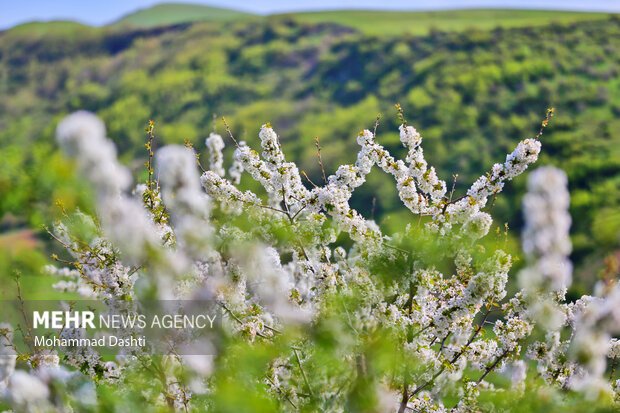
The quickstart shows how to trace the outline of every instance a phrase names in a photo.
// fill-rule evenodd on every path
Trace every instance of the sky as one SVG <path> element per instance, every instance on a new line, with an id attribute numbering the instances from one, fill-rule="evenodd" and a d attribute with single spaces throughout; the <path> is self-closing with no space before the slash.
<path id="1" fill-rule="evenodd" d="M 294 0 L 187 0 L 178 2 L 195 3 L 235 9 L 260 14 L 269 14 L 296 11 L 336 9 L 427 10 L 463 8 L 524 8 L 590 11 L 620 12 L 620 0 L 431 0 Z M 138 9 L 145 8 L 163 2 L 176 2 L 172 0 L 12 0 L 0 0 L 0 29 L 8 28 L 20 23 L 31 21 L 64 20 L 73 20 L 92 25 L 104 25 Z"/>

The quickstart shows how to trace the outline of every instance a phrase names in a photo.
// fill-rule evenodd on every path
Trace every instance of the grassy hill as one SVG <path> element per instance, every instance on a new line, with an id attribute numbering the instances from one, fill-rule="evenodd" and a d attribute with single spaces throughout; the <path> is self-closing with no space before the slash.
<path id="1" fill-rule="evenodd" d="M 95 29 L 93 27 L 73 21 L 55 20 L 56 21 L 38 22 L 40 21 L 29 22 L 12 27 L 9 31 L 13 34 L 28 36 L 53 35 L 76 35 L 84 31 Z"/>
<path id="2" fill-rule="evenodd" d="M 442 179 L 451 181 L 453 173 L 459 173 L 455 196 L 514 148 L 517 141 L 535 133 L 546 108 L 554 105 L 558 113 L 544 139 L 542 162 L 561 166 L 569 175 L 572 199 L 574 257 L 586 274 L 575 278 L 593 281 L 603 255 L 618 248 L 620 189 L 620 18 L 580 13 L 584 21 L 491 31 L 438 31 L 422 36 L 370 35 L 368 29 L 357 33 L 341 26 L 304 21 L 303 16 L 294 19 L 280 16 L 230 24 L 221 21 L 144 29 L 122 28 L 90 28 L 65 22 L 30 26 L 37 29 L 60 28 L 43 36 L 33 36 L 26 26 L 0 33 L 0 209 L 0 232 L 18 230 L 16 224 L 1 226 L 8 215 L 38 232 L 58 212 L 57 199 L 69 210 L 78 206 L 88 211 L 87 192 L 73 180 L 70 165 L 61 159 L 53 140 L 54 127 L 62 116 L 79 108 L 96 112 L 106 123 L 108 135 L 117 143 L 122 160 L 136 170 L 143 165 L 144 124 L 150 119 L 156 121 L 157 144 L 182 143 L 189 137 L 204 156 L 204 137 L 212 127 L 212 114 L 225 115 L 235 135 L 256 146 L 259 125 L 270 120 L 277 129 L 289 160 L 297 161 L 315 183 L 322 180 L 313 137 L 321 138 L 323 161 L 328 174 L 343 162 L 354 162 L 358 148 L 354 135 L 363 128 L 373 127 L 377 112 L 384 115 L 378 130 L 378 140 L 398 156 L 404 155 L 398 136 L 393 103 L 401 102 L 409 120 L 424 135 L 427 160 L 436 166 Z M 391 177 L 377 173 L 353 196 L 352 205 L 392 230 L 410 222 L 411 215 L 396 213 L 399 203 Z M 516 179 L 494 205 L 493 213 L 518 235 L 521 222 L 520 205 L 525 179 Z M 27 253 L 17 265 L 0 253 L 0 268 L 21 268 L 24 274 L 35 270 Z M 478 21 L 468 12 L 462 28 Z M 72 29 L 85 30 L 79 36 L 65 34 Z M 49 239 L 43 232 L 31 236 Z M 230 145 L 225 156 L 230 161 Z"/>
<path id="3" fill-rule="evenodd" d="M 392 11 L 346 10 L 290 13 L 268 16 L 270 18 L 292 18 L 303 22 L 316 23 L 333 23 L 347 26 L 371 35 L 395 35 L 404 34 L 423 35 L 434 29 L 445 31 L 461 31 L 471 28 L 487 30 L 499 27 L 507 28 L 545 25 L 553 22 L 560 23 L 569 23 L 578 21 L 604 19 L 610 15 L 606 13 L 536 10 L 515 10 L 467 9 L 469 10 L 418 11 Z M 237 11 L 193 4 L 165 3 L 134 12 L 113 23 L 114 26 L 125 26 L 137 28 L 145 28 L 197 21 L 232 21 L 262 17 Z"/>
<path id="4" fill-rule="evenodd" d="M 330 23 L 346 26 L 370 35 L 400 35 L 404 34 L 421 35 L 427 34 L 433 29 L 443 31 L 462 31 L 472 28 L 488 30 L 498 27 L 507 28 L 537 26 L 553 23 L 565 24 L 581 21 L 606 19 L 609 13 L 597 13 L 538 10 L 498 10 L 482 9 L 430 11 L 419 12 L 399 11 L 346 10 L 292 13 L 272 15 L 265 17 L 239 11 L 196 4 L 172 3 L 163 3 L 149 8 L 142 9 L 127 15 L 108 25 L 116 29 L 144 29 L 167 26 L 181 23 L 204 22 L 221 22 L 242 21 L 250 19 L 261 19 L 278 20 L 284 18 L 313 24 Z M 53 21 L 49 22 L 32 22 L 12 27 L 11 32 L 39 35 L 52 34 L 74 34 L 91 27 L 72 21 Z"/>
<path id="5" fill-rule="evenodd" d="M 201 21 L 231 21 L 250 18 L 256 15 L 233 10 L 206 6 L 195 4 L 171 3 L 164 3 L 152 7 L 136 11 L 123 17 L 112 24 L 116 26 L 127 26 L 137 28 L 146 28 L 170 25 L 181 23 Z"/>
<path id="6" fill-rule="evenodd" d="M 302 21 L 317 23 L 331 22 L 348 26 L 368 34 L 379 35 L 395 35 L 407 33 L 418 35 L 425 35 L 433 28 L 444 31 L 461 31 L 469 28 L 486 29 L 492 29 L 499 26 L 505 28 L 546 25 L 552 22 L 567 23 L 585 20 L 602 19 L 609 16 L 605 13 L 592 13 L 561 11 L 533 10 L 473 10 L 454 10 L 419 12 L 396 11 L 344 10 L 335 11 L 309 12 L 286 14 Z"/>

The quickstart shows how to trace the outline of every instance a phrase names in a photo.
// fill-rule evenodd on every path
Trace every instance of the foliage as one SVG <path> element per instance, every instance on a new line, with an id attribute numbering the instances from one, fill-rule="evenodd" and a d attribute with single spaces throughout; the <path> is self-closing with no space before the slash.
<path id="1" fill-rule="evenodd" d="M 375 113 L 390 113 L 393 102 L 401 102 L 427 137 L 426 154 L 449 182 L 457 171 L 456 196 L 467 188 L 460 183 L 472 181 L 518 138 L 532 131 L 543 108 L 554 105 L 558 111 L 553 129 L 544 137 L 547 148 L 542 160 L 566 169 L 572 194 L 574 260 L 580 268 L 576 288 L 581 291 L 596 280 L 598 263 L 617 246 L 614 229 L 600 223 L 620 203 L 618 114 L 620 106 L 617 77 L 620 22 L 614 17 L 602 20 L 488 31 L 468 30 L 458 34 L 434 31 L 426 36 L 367 36 L 342 25 L 301 23 L 287 18 L 272 18 L 261 21 L 185 25 L 144 30 L 84 28 L 42 33 L 9 30 L 0 34 L 0 144 L 2 148 L 0 215 L 24 218 L 36 228 L 54 213 L 57 198 L 69 207 L 89 208 L 52 144 L 51 126 L 60 116 L 81 107 L 95 112 L 107 122 L 109 134 L 118 146 L 121 157 L 136 172 L 142 163 L 142 125 L 149 119 L 157 119 L 162 143 L 181 143 L 188 138 L 195 141 L 198 152 L 206 152 L 202 140 L 212 128 L 212 114 L 226 115 L 235 134 L 256 145 L 255 127 L 270 118 L 280 131 L 282 145 L 314 182 L 322 182 L 313 139 L 318 136 L 323 148 L 323 165 L 330 174 L 340 162 L 353 162 L 356 145 L 349 132 L 372 126 Z M 386 176 L 372 173 L 367 185 L 355 193 L 350 203 L 366 217 L 375 217 L 381 228 L 401 228 L 407 217 L 398 211 L 398 197 Z M 517 211 L 524 185 L 517 184 L 493 205 L 498 221 L 517 229 L 523 224 Z M 388 116 L 380 122 L 381 144 L 400 155 L 395 121 Z M 252 188 L 252 183 L 244 179 L 242 186 Z"/>
<path id="2" fill-rule="evenodd" d="M 117 161 L 115 146 L 107 139 L 104 124 L 90 112 L 77 112 L 64 119 L 57 127 L 57 141 L 96 192 L 97 217 L 79 212 L 56 223 L 52 236 L 65 248 L 64 268 L 48 267 L 48 272 L 60 279 L 54 288 L 103 302 L 110 311 L 130 306 L 138 299 L 197 299 L 210 296 L 217 302 L 223 322 L 219 340 L 201 341 L 202 350 L 213 355 L 185 355 L 175 347 L 163 356 L 152 356 L 147 346 L 126 347 L 115 361 L 108 361 L 93 347 L 64 346 L 58 349 L 34 345 L 28 354 L 13 349 L 13 327 L 3 324 L 0 337 L 0 396 L 12 409 L 30 411 L 65 411 L 69 409 L 141 409 L 179 411 L 270 411 L 441 412 L 578 410 L 587 405 L 590 410 L 613 411 L 620 401 L 620 379 L 616 379 L 615 364 L 620 354 L 620 341 L 612 337 L 620 332 L 620 286 L 614 273 L 597 285 L 596 294 L 569 303 L 565 296 L 571 277 L 567 176 L 555 167 L 542 167 L 530 174 L 524 205 L 523 249 L 527 260 L 518 277 L 523 288 L 506 300 L 506 287 L 513 258 L 495 242 L 483 246 L 492 224 L 489 202 L 539 158 L 542 133 L 554 111 L 549 109 L 537 135 L 518 142 L 514 150 L 471 185 L 464 196 L 456 198 L 424 158 L 421 135 L 406 121 L 399 106 L 399 140 L 407 154 L 401 161 L 378 143 L 374 130 L 362 130 L 355 139 L 360 148 L 355 163 L 342 165 L 320 185 L 304 184 L 296 163 L 286 161 L 277 133 L 266 123 L 260 130 L 261 155 L 227 131 L 236 148 L 228 175 L 223 167 L 223 139 L 213 132 L 207 139 L 209 166 L 198 175 L 197 155 L 190 146 L 168 145 L 153 153 L 154 124 L 149 121 L 145 182 L 133 187 L 129 171 Z M 349 201 L 375 166 L 389 175 L 412 223 L 389 235 L 350 206 Z M 234 184 L 244 172 L 263 188 L 260 192 L 242 191 Z M 61 339 L 82 338 L 84 330 L 70 325 L 56 332 Z M 132 324 L 114 331 L 124 338 L 140 333 Z"/>

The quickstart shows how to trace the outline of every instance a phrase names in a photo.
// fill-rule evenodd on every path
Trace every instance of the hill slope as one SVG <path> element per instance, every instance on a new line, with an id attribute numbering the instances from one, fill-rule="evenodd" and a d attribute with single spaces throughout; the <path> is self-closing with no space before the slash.
<path id="1" fill-rule="evenodd" d="M 111 25 L 118 26 L 127 26 L 137 28 L 146 28 L 198 21 L 229 21 L 243 19 L 253 17 L 254 15 L 234 10 L 206 6 L 195 4 L 171 3 L 163 3 L 152 7 L 136 11 L 123 17 Z"/>
<path id="2" fill-rule="evenodd" d="M 76 35 L 84 31 L 95 29 L 93 27 L 74 21 L 55 20 L 43 22 L 36 21 L 20 24 L 11 28 L 8 30 L 13 34 L 28 36 L 53 35 Z"/>
<path id="3" fill-rule="evenodd" d="M 204 138 L 212 128 L 212 114 L 225 115 L 234 135 L 256 146 L 258 127 L 270 120 L 277 130 L 289 160 L 297 161 L 315 183 L 323 180 L 316 160 L 315 135 L 320 137 L 323 163 L 328 174 L 339 164 L 353 162 L 358 149 L 354 135 L 361 129 L 374 127 L 376 113 L 383 113 L 377 140 L 400 157 L 406 155 L 398 138 L 394 103 L 401 102 L 410 121 L 424 136 L 426 159 L 436 167 L 441 178 L 451 182 L 453 173 L 459 173 L 455 196 L 459 196 L 479 176 L 512 151 L 519 140 L 536 133 L 546 108 L 554 105 L 558 113 L 544 137 L 542 161 L 562 167 L 569 175 L 572 199 L 574 257 L 593 280 L 599 265 L 585 260 L 618 248 L 620 189 L 620 52 L 620 18 L 494 31 L 435 32 L 427 36 L 370 36 L 336 25 L 306 23 L 289 19 L 273 18 L 219 27 L 218 22 L 143 30 L 94 30 L 86 36 L 25 36 L 0 33 L 0 154 L 0 214 L 28 218 L 34 229 L 48 223 L 57 198 L 69 209 L 80 204 L 81 191 L 61 183 L 70 177 L 69 166 L 61 161 L 53 143 L 53 129 L 62 115 L 81 108 L 95 112 L 106 122 L 108 135 L 118 144 L 123 161 L 140 169 L 144 159 L 144 125 L 150 118 L 157 122 L 156 143 L 182 144 L 188 137 L 205 156 Z M 396 214 L 399 202 L 391 177 L 376 172 L 352 199 L 352 205 L 369 217 L 374 214 L 380 226 L 402 227 L 412 219 L 410 213 Z M 510 183 L 493 205 L 493 213 L 518 234 L 524 177 Z M 232 150 L 229 144 L 226 155 L 227 167 Z"/>
<path id="4" fill-rule="evenodd" d="M 343 10 L 335 11 L 293 13 L 284 15 L 308 22 L 317 23 L 329 22 L 345 25 L 373 35 L 396 35 L 406 33 L 419 35 L 428 33 L 431 28 L 446 31 L 461 31 L 469 28 L 486 29 L 492 29 L 499 26 L 505 28 L 546 25 L 552 22 L 566 23 L 580 21 L 606 18 L 609 14 L 603 13 L 593 13 L 562 11 L 532 10 L 499 10 L 474 9 L 470 10 L 454 10 L 419 12 L 397 11 Z"/>
<path id="5" fill-rule="evenodd" d="M 518 10 L 469 9 L 465 10 L 417 11 L 338 10 L 334 11 L 303 12 L 271 15 L 267 19 L 276 19 L 287 18 L 314 24 L 333 23 L 349 27 L 370 35 L 399 35 L 403 34 L 426 35 L 433 29 L 444 31 L 461 31 L 472 28 L 486 30 L 498 27 L 507 28 L 537 26 L 553 23 L 569 23 L 581 21 L 605 19 L 611 15 L 607 13 L 597 13 L 541 10 Z M 133 12 L 108 25 L 123 29 L 141 29 L 204 21 L 216 22 L 255 19 L 264 19 L 265 17 L 239 11 L 196 4 L 174 3 L 164 3 Z M 70 34 L 89 27 L 79 23 L 70 21 L 51 21 L 49 22 L 33 22 L 19 25 L 9 30 L 13 32 L 40 34 L 55 33 Z"/>

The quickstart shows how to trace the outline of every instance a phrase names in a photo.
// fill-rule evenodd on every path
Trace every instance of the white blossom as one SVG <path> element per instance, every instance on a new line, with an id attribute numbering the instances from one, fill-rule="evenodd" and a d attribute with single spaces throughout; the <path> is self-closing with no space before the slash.
<path id="1" fill-rule="evenodd" d="M 224 175 L 223 139 L 213 132 L 206 140 L 210 170 L 198 176 L 194 151 L 178 146 L 162 147 L 155 156 L 156 180 L 135 187 L 133 196 L 125 193 L 130 187 L 126 169 L 120 165 L 102 124 L 91 114 L 77 113 L 58 126 L 58 141 L 96 188 L 101 226 L 98 237 L 85 246 L 74 239 L 68 226 L 57 224 L 55 234 L 79 265 L 79 270 L 50 267 L 46 271 L 59 278 L 55 288 L 105 300 L 110 309 L 142 295 L 141 282 L 154 289 L 159 298 L 208 298 L 217 301 L 224 317 L 223 330 L 234 340 L 248 341 L 250 346 L 300 330 L 300 341 L 289 355 L 284 351 L 271 358 L 259 384 L 283 402 L 302 405 L 309 394 L 320 391 L 320 399 L 338 405 L 349 389 L 337 389 L 345 383 L 323 378 L 307 384 L 301 367 L 312 358 L 316 345 L 306 331 L 333 328 L 326 316 L 341 315 L 352 338 L 344 337 L 337 354 L 357 372 L 365 368 L 360 352 L 366 344 L 363 339 L 389 330 L 396 337 L 394 353 L 416 361 L 417 365 L 404 375 L 398 368 L 375 381 L 379 411 L 400 410 L 469 412 L 483 410 L 478 400 L 482 392 L 503 392 L 485 380 L 491 371 L 505 371 L 516 391 L 523 391 L 528 375 L 525 357 L 531 359 L 547 385 L 582 392 L 589 398 L 602 399 L 618 388 L 603 377 L 609 360 L 620 356 L 620 347 L 614 337 L 620 326 L 620 287 L 600 283 L 595 294 L 566 304 L 565 295 L 571 279 L 567 178 L 561 171 L 547 166 L 531 173 L 524 203 L 525 227 L 523 233 L 524 267 L 518 275 L 522 290 L 506 298 L 512 256 L 480 242 L 493 226 L 488 201 L 539 158 L 541 141 L 525 138 L 508 157 L 474 182 L 462 198 L 448 199 L 445 183 L 425 158 L 420 134 L 411 126 L 400 125 L 400 140 L 408 152 L 404 160 L 395 159 L 369 129 L 357 134 L 359 149 L 355 163 L 338 166 L 323 186 L 304 185 L 297 164 L 286 160 L 276 132 L 268 123 L 259 129 L 260 152 L 240 141 L 234 152 L 229 181 Z M 374 166 L 393 177 L 400 200 L 410 213 L 412 223 L 395 234 L 384 234 L 375 221 L 367 219 L 349 204 L 356 189 L 363 185 Z M 200 398 L 192 399 L 192 392 L 209 394 L 209 376 L 220 366 L 217 356 L 164 357 L 162 392 L 152 397 L 177 409 L 193 408 Z M 113 383 L 134 367 L 135 358 L 152 363 L 139 348 L 129 350 L 116 363 L 106 362 L 93 348 L 66 348 L 64 363 Z M 56 353 L 40 350 L 31 360 L 33 366 L 55 366 L 58 362 Z M 236 186 L 245 170 L 262 188 L 260 192 L 242 191 Z M 417 235 L 414 225 L 426 216 L 413 250 L 401 241 Z M 353 309 L 336 299 L 340 294 L 360 299 Z M 451 391 L 460 397 L 453 409 L 442 404 Z M 383 264 L 394 272 L 380 280 L 374 270 Z M 82 330 L 70 328 L 62 330 L 62 337 L 82 337 Z M 183 384 L 173 367 L 187 367 L 188 381 Z M 3 370 L 8 378 L 15 364 L 5 363 Z M 88 169 L 94 165 L 103 169 L 99 175 Z M 210 341 L 204 347 L 221 351 Z M 433 264 L 434 254 L 442 264 Z"/>
<path id="2" fill-rule="evenodd" d="M 224 142 L 221 136 L 215 133 L 211 133 L 205 141 L 205 143 L 209 153 L 209 169 L 221 177 L 224 177 L 225 173 L 223 166 L 224 159 L 223 158 L 222 151 L 224 148 Z"/>

